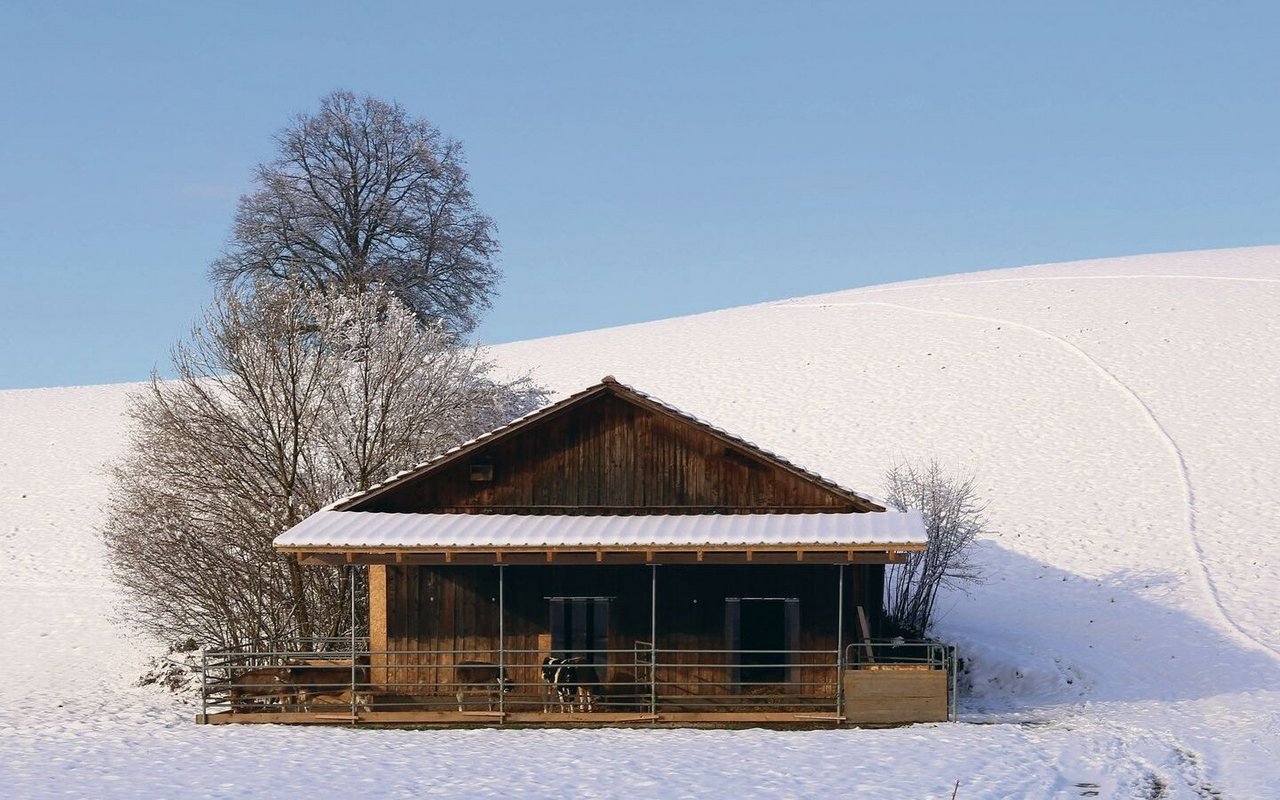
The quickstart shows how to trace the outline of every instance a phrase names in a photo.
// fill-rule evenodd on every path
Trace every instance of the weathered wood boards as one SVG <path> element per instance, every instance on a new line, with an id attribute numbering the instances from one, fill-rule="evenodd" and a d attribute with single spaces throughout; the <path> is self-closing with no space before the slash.
<path id="1" fill-rule="evenodd" d="M 894 724 L 918 722 L 942 722 L 948 719 L 947 671 L 938 669 L 898 668 L 849 670 L 844 677 L 844 716 L 850 724 Z"/>
<path id="2" fill-rule="evenodd" d="M 355 715 L 291 712 L 287 713 L 257 712 L 197 715 L 197 722 L 203 724 L 243 724 L 262 723 L 285 724 L 333 724 L 337 722 L 379 725 L 482 725 L 503 723 L 517 725 L 592 726 L 631 724 L 670 725 L 676 726 L 701 725 L 725 726 L 740 725 L 829 725 L 842 721 L 834 715 L 782 712 L 745 712 L 725 711 L 709 713 L 689 712 L 662 713 L 658 714 L 597 712 L 545 714 L 540 712 L 436 711 L 362 711 Z"/>
<path id="3" fill-rule="evenodd" d="M 754 597 L 796 598 L 795 638 L 778 641 L 777 648 L 811 651 L 788 659 L 798 694 L 834 697 L 834 653 L 839 640 L 853 641 L 853 615 L 844 615 L 844 636 L 837 635 L 837 570 L 829 565 L 705 565 L 658 566 L 656 624 L 658 647 L 663 651 L 659 680 L 672 681 L 691 694 L 710 691 L 708 685 L 729 681 L 731 666 L 720 651 L 736 648 L 726 637 L 726 606 L 729 598 Z M 496 662 L 499 646 L 497 568 L 477 566 L 431 567 L 402 565 L 378 568 L 379 575 L 370 577 L 370 609 L 386 609 L 371 616 L 371 641 L 376 649 L 402 652 L 374 658 L 375 683 L 409 695 L 448 679 L 448 666 L 456 660 L 481 659 Z M 521 685 L 537 685 L 538 667 L 552 623 L 551 597 L 609 598 L 608 648 L 619 651 L 603 678 L 622 683 L 634 677 L 634 658 L 620 654 L 651 638 L 651 567 L 639 566 L 581 566 L 506 567 L 504 637 L 509 677 Z M 845 585 L 847 607 L 866 606 L 873 636 L 883 623 L 876 564 L 846 567 L 851 578 Z"/>
<path id="4" fill-rule="evenodd" d="M 743 513 L 767 511 L 865 512 L 883 510 L 874 504 L 700 424 L 650 405 L 617 386 L 584 399 L 573 407 L 537 419 L 344 506 L 344 510 L 432 513 L 608 514 L 629 513 Z M 473 466 L 484 464 L 493 479 L 473 481 Z"/>

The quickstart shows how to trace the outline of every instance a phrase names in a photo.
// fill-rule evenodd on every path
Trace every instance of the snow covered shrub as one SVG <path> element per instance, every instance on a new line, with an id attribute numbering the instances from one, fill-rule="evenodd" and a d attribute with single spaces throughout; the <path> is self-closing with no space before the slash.
<path id="1" fill-rule="evenodd" d="M 154 686 L 176 694 L 186 694 L 198 688 L 198 680 L 202 667 L 201 653 L 193 639 L 172 644 L 166 654 L 150 658 L 146 670 L 134 684 L 140 687 Z"/>
<path id="2" fill-rule="evenodd" d="M 950 472 L 933 459 L 923 463 L 897 463 L 888 470 L 885 479 L 886 501 L 899 510 L 916 509 L 923 514 L 928 540 L 925 550 L 910 555 L 906 564 L 886 567 L 886 612 L 892 623 L 904 634 L 917 637 L 925 635 L 933 621 L 933 613 L 938 592 L 941 586 L 960 588 L 981 581 L 981 572 L 971 561 L 972 547 L 977 537 L 989 531 L 984 504 L 976 496 L 973 474 L 966 472 Z"/>
<path id="3" fill-rule="evenodd" d="M 350 584 L 337 568 L 303 567 L 272 550 L 273 538 L 339 496 L 364 488 L 539 405 L 543 393 L 524 379 L 506 383 L 490 377 L 491 367 L 477 349 L 463 346 L 440 325 L 425 325 L 391 293 L 372 286 L 355 293 L 319 292 L 295 283 L 260 286 L 252 295 L 226 291 L 189 338 L 174 349 L 174 381 L 155 379 L 131 400 L 132 436 L 126 456 L 112 467 L 114 485 L 103 533 L 115 576 L 127 592 L 126 617 L 145 630 L 171 641 L 191 637 L 204 647 L 258 641 L 289 647 L 300 638 L 341 635 L 348 629 Z"/>

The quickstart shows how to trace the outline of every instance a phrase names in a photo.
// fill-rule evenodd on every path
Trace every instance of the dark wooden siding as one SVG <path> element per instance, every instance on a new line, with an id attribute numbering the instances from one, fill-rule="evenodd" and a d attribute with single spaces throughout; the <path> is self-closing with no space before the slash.
<path id="1" fill-rule="evenodd" d="M 790 510 L 857 511 L 850 499 L 684 421 L 640 406 L 615 395 L 604 394 L 589 403 L 549 417 L 514 436 L 498 439 L 490 446 L 361 503 L 357 510 L 428 513 L 741 513 Z M 493 481 L 471 481 L 472 463 L 492 464 Z"/>
<path id="2" fill-rule="evenodd" d="M 658 567 L 657 647 L 688 652 L 662 655 L 663 660 L 683 664 L 728 664 L 723 655 L 692 652 L 727 649 L 725 622 L 726 597 L 798 597 L 800 650 L 835 650 L 838 567 L 828 565 L 691 565 Z M 420 694 L 425 686 L 449 681 L 453 662 L 468 660 L 498 661 L 498 568 L 490 566 L 386 567 L 387 649 L 394 651 L 460 651 L 438 656 L 404 654 L 390 657 L 389 690 Z M 550 597 L 610 597 L 610 649 L 629 651 L 650 638 L 650 567 L 638 566 L 510 566 L 505 568 L 505 644 L 510 677 L 519 683 L 537 684 L 538 667 L 550 637 Z M 880 626 L 883 565 L 852 565 L 846 568 L 845 643 L 851 642 L 856 630 L 855 606 L 863 605 L 876 628 Z M 708 684 L 725 681 L 729 672 L 723 668 L 681 668 L 659 673 L 659 680 L 679 682 L 678 690 L 694 695 L 712 692 Z M 615 655 L 604 680 L 622 684 L 634 678 L 634 660 Z M 791 673 L 792 681 L 815 682 L 829 679 L 830 670 L 799 665 Z M 810 663 L 830 663 L 832 655 L 808 656 Z"/>

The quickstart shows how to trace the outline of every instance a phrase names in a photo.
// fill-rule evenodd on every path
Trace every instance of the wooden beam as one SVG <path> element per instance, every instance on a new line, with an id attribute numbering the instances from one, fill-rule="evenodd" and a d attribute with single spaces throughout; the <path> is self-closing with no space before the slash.
<path id="1" fill-rule="evenodd" d="M 841 718 L 831 714 L 784 712 L 736 711 L 663 712 L 659 714 L 628 712 L 599 712 L 548 713 L 540 711 L 507 712 L 467 711 L 431 711 L 406 709 L 393 711 L 362 711 L 355 716 L 345 713 L 257 711 L 249 712 L 221 712 L 195 716 L 200 724 L 249 724 L 258 723 L 311 724 L 358 723 L 400 725 L 473 725 L 480 722 L 538 725 L 549 727 L 580 725 L 594 726 L 645 722 L 664 725 L 681 725 L 693 723 L 754 724 L 797 724 L 812 725 L 821 723 L 840 724 Z"/>
<path id="2" fill-rule="evenodd" d="M 858 623 L 863 642 L 864 654 L 868 663 L 875 663 L 874 655 L 870 640 L 871 639 L 868 620 L 864 607 L 859 604 L 856 608 Z"/>

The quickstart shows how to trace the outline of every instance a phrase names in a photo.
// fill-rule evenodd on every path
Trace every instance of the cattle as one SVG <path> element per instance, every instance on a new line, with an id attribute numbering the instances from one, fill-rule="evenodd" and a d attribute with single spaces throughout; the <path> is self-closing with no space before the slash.
<path id="1" fill-rule="evenodd" d="M 584 657 L 560 658 L 548 655 L 543 661 L 541 669 L 542 678 L 554 691 L 561 712 L 592 711 L 594 706 L 594 696 L 591 688 L 595 682 L 595 670 Z"/>
<path id="2" fill-rule="evenodd" d="M 494 710 L 502 695 L 510 692 L 515 684 L 506 677 L 499 666 L 490 662 L 478 661 L 462 661 L 454 665 L 454 683 L 459 712 L 465 711 L 465 698 L 472 694 L 484 694 L 489 712 Z"/>
<path id="3" fill-rule="evenodd" d="M 294 700 L 296 692 L 291 679 L 291 670 L 287 667 L 264 667 L 242 671 L 230 678 L 229 693 L 232 710 L 242 710 L 251 705 L 280 705 L 283 710 Z"/>
<path id="4" fill-rule="evenodd" d="M 288 667 L 288 679 L 293 688 L 299 706 L 305 711 L 317 706 L 350 705 L 353 674 L 351 666 L 308 665 L 304 664 Z M 356 689 L 356 705 L 368 710 L 372 700 L 371 692 L 359 690 L 362 685 L 367 687 L 369 680 L 368 666 L 357 665 L 354 674 Z"/>

